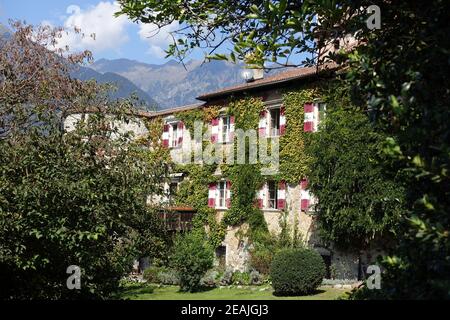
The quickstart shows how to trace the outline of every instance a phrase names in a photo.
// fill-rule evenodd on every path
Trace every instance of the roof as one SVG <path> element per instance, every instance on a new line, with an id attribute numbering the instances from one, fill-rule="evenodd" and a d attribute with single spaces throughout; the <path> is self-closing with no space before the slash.
<path id="1" fill-rule="evenodd" d="M 270 87 L 276 84 L 282 84 L 297 80 L 314 76 L 326 70 L 333 70 L 337 69 L 337 65 L 334 63 L 328 63 L 318 67 L 315 66 L 311 67 L 299 67 L 275 74 L 275 75 L 249 82 L 224 88 L 219 90 L 201 95 L 197 99 L 202 101 L 208 101 L 217 98 L 225 97 L 234 93 L 239 93 L 258 88 Z M 146 118 L 153 118 L 153 117 L 170 115 L 175 113 L 204 107 L 206 104 L 203 102 L 157 111 L 151 111 L 151 112 L 139 110 L 135 110 L 128 114 Z M 84 108 L 84 109 L 73 110 L 69 113 L 86 113 L 100 111 L 106 111 L 101 108 L 94 110 Z"/>
<path id="2" fill-rule="evenodd" d="M 192 207 L 188 206 L 173 206 L 168 208 L 169 211 L 186 212 L 193 212 L 197 211 Z"/>
<path id="3" fill-rule="evenodd" d="M 213 98 L 217 98 L 225 96 L 229 94 L 246 91 L 247 90 L 264 87 L 287 82 L 316 75 L 320 72 L 327 70 L 335 69 L 337 65 L 333 64 L 327 64 L 319 68 L 315 66 L 311 67 L 299 67 L 267 77 L 250 82 L 245 83 L 224 88 L 217 91 L 211 92 L 202 95 L 196 98 L 203 101 L 207 101 Z"/>
<path id="4" fill-rule="evenodd" d="M 155 112 L 150 113 L 149 115 L 153 117 L 157 116 L 161 116 L 168 115 L 178 112 L 186 111 L 198 108 L 203 106 L 204 104 L 203 102 L 199 102 L 201 103 L 192 104 L 163 110 Z"/>

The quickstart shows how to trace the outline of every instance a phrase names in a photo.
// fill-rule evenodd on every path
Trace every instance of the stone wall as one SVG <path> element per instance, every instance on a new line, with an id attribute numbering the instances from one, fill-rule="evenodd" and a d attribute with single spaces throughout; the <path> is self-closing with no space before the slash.
<path id="1" fill-rule="evenodd" d="M 114 122 L 111 116 L 111 125 L 116 128 L 118 128 L 118 132 L 122 134 L 129 133 L 133 133 L 135 138 L 139 138 L 148 134 L 148 130 L 145 125 L 142 119 L 138 117 L 132 118 L 129 122 L 124 121 L 114 120 Z M 64 127 L 65 131 L 69 132 L 75 130 L 76 125 L 81 119 L 89 117 L 89 114 L 74 113 L 67 116 L 64 121 Z"/>

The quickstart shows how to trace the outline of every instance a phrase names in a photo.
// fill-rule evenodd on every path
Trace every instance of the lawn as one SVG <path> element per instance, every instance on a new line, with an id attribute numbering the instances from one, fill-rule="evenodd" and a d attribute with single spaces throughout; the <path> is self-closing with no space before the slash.
<path id="1" fill-rule="evenodd" d="M 336 299 L 344 294 L 346 290 L 327 287 L 322 287 L 318 289 L 316 293 L 307 296 L 285 297 L 278 297 L 273 295 L 273 291 L 269 286 L 257 287 L 249 287 L 239 288 L 233 287 L 217 288 L 195 293 L 185 293 L 179 292 L 179 286 L 154 286 L 143 284 L 137 284 L 127 287 L 119 296 L 120 299 L 142 300 L 281 300 L 285 299 L 292 300 L 332 300 Z"/>

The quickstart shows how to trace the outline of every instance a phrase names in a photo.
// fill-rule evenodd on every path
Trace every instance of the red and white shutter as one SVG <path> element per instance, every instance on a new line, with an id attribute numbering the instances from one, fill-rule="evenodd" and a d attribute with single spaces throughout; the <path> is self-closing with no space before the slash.
<path id="1" fill-rule="evenodd" d="M 259 209 L 263 209 L 264 204 L 265 190 L 266 185 L 262 185 L 264 186 L 258 191 L 257 198 L 257 205 Z"/>
<path id="2" fill-rule="evenodd" d="M 233 142 L 234 140 L 235 123 L 235 118 L 234 116 L 230 116 L 230 125 L 229 142 Z"/>
<path id="3" fill-rule="evenodd" d="M 181 120 L 180 123 L 179 121 L 177 127 L 178 133 L 177 131 L 178 139 L 178 144 L 176 145 L 181 146 L 183 142 L 184 126 L 184 124 Z"/>
<path id="4" fill-rule="evenodd" d="M 218 143 L 219 131 L 219 119 L 217 118 L 215 118 L 211 120 L 211 142 L 214 143 Z"/>
<path id="5" fill-rule="evenodd" d="M 304 132 L 313 132 L 314 130 L 314 108 L 312 103 L 306 103 L 304 106 Z"/>
<path id="6" fill-rule="evenodd" d="M 308 180 L 306 179 L 302 179 L 300 184 L 301 188 L 301 210 L 306 212 L 309 211 L 310 204 L 311 198 L 310 193 L 308 189 Z"/>
<path id="7" fill-rule="evenodd" d="M 209 184 L 208 201 L 208 207 L 213 208 L 215 208 L 216 204 L 216 194 L 217 184 L 215 183 L 211 183 Z"/>
<path id="8" fill-rule="evenodd" d="M 164 124 L 163 129 L 162 140 L 164 148 L 169 146 L 169 124 Z"/>
<path id="9" fill-rule="evenodd" d="M 265 110 L 261 111 L 259 121 L 259 135 L 260 137 L 264 137 L 266 136 L 267 124 L 267 112 L 268 111 Z"/>
<path id="10" fill-rule="evenodd" d="M 285 107 L 282 105 L 280 109 L 280 135 L 284 135 L 286 130 L 286 122 L 285 111 Z"/>
<path id="11" fill-rule="evenodd" d="M 286 182 L 283 180 L 282 180 L 278 183 L 277 198 L 278 198 L 277 203 L 277 208 L 280 210 L 284 210 L 286 206 Z"/>
<path id="12" fill-rule="evenodd" d="M 231 207 L 231 181 L 227 180 L 226 183 L 226 207 L 229 208 Z"/>

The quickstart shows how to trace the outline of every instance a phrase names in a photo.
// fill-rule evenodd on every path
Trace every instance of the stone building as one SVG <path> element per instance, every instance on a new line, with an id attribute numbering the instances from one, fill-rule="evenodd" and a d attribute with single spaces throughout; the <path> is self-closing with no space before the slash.
<path id="1" fill-rule="evenodd" d="M 203 139 L 197 140 L 192 137 L 178 114 L 190 110 L 199 110 L 213 106 L 220 109 L 217 117 L 205 124 L 211 143 L 224 150 L 226 154 L 233 151 L 236 118 L 226 113 L 228 100 L 243 97 L 254 97 L 263 100 L 264 108 L 260 115 L 257 133 L 259 137 L 272 138 L 281 137 L 290 130 L 290 124 L 286 118 L 282 95 L 284 90 L 322 81 L 334 76 L 337 69 L 333 64 L 322 68 L 296 68 L 267 77 L 259 72 L 252 72 L 245 83 L 214 92 L 206 93 L 198 97 L 199 104 L 150 113 L 138 113 L 136 123 L 116 124 L 126 130 L 135 132 L 137 136 L 144 136 L 149 133 L 141 120 L 158 118 L 163 120 L 163 131 L 161 135 L 161 143 L 169 149 L 173 162 L 180 163 L 192 158 L 193 150 L 202 146 Z M 308 191 L 307 176 L 295 183 L 288 183 L 284 181 L 272 181 L 269 175 L 262 188 L 258 190 L 255 205 L 261 210 L 270 232 L 275 234 L 280 231 L 280 216 L 287 211 L 287 220 L 292 227 L 295 223 L 305 242 L 321 254 L 328 268 L 328 276 L 344 279 L 356 279 L 361 277 L 364 267 L 377 256 L 378 252 L 342 252 L 329 245 L 324 244 L 317 234 L 314 213 L 314 202 L 318 200 Z M 249 240 L 239 234 L 248 227 L 245 223 L 239 226 L 228 226 L 223 242 L 216 251 L 217 260 L 225 264 L 227 268 L 243 271 L 248 268 L 249 254 Z M 216 220 L 220 221 L 229 208 L 233 195 L 231 191 L 231 181 L 217 169 L 214 175 L 218 177 L 217 182 L 208 184 L 208 206 L 216 211 Z M 304 111 L 303 131 L 313 133 L 319 129 L 319 124 L 326 111 L 326 105 L 319 98 L 295 107 Z M 184 177 L 174 172 L 171 182 L 165 186 L 169 193 L 175 192 Z M 73 113 L 66 119 L 65 126 L 69 131 L 82 115 Z M 184 211 L 195 214 L 194 209 L 184 208 Z M 153 201 L 168 201 L 168 199 L 153 199 Z M 203 160 L 199 159 L 196 164 L 202 165 Z"/>

